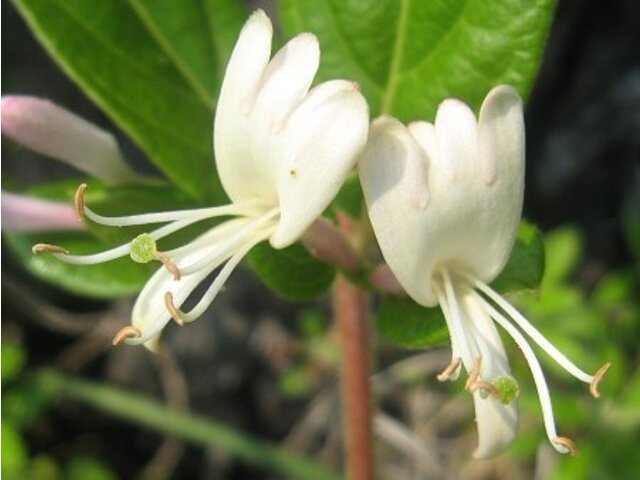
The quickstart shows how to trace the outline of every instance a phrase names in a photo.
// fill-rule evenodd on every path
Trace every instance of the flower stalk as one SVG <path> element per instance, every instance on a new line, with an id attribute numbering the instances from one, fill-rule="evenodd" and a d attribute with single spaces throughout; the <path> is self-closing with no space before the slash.
<path id="1" fill-rule="evenodd" d="M 367 297 L 363 291 L 341 276 L 336 281 L 333 292 L 334 309 L 342 350 L 342 392 L 343 400 L 344 448 L 347 465 L 346 471 L 348 480 L 368 480 L 374 478 L 374 463 L 371 412 L 371 399 L 369 382 L 370 370 L 370 360 L 369 321 Z"/>

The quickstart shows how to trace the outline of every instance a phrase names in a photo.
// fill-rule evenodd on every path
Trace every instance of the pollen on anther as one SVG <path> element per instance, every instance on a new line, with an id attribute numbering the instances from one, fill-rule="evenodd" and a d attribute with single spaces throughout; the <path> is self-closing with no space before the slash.
<path id="1" fill-rule="evenodd" d="M 117 333 L 112 342 L 113 346 L 117 346 L 123 343 L 126 339 L 131 338 L 136 338 L 141 336 L 140 330 L 135 327 L 131 326 L 125 326 Z"/>
<path id="2" fill-rule="evenodd" d="M 85 192 L 87 188 L 87 184 L 83 183 L 77 188 L 74 199 L 74 206 L 77 214 L 80 220 L 84 219 L 85 199 Z"/>
<path id="3" fill-rule="evenodd" d="M 452 360 L 450 364 L 436 377 L 438 381 L 443 382 L 447 381 L 461 365 L 461 357 L 457 357 Z"/>
<path id="4" fill-rule="evenodd" d="M 576 456 L 578 452 L 577 448 L 574 441 L 569 438 L 565 437 L 557 437 L 553 439 L 553 444 L 558 445 L 565 448 L 569 454 L 572 456 Z"/>
<path id="5" fill-rule="evenodd" d="M 605 373 L 607 372 L 611 365 L 611 363 L 607 362 L 594 374 L 593 379 L 590 385 L 589 389 L 591 394 L 594 398 L 600 398 L 600 393 L 598 389 L 599 384 Z"/>
<path id="6" fill-rule="evenodd" d="M 36 254 L 43 253 L 48 253 L 68 255 L 69 251 L 59 246 L 43 243 L 39 243 L 32 246 L 32 253 Z"/>
<path id="7" fill-rule="evenodd" d="M 170 314 L 175 322 L 180 326 L 184 326 L 184 321 L 181 316 L 179 309 L 176 308 L 173 301 L 173 296 L 171 292 L 166 292 L 164 296 L 165 305 Z"/>

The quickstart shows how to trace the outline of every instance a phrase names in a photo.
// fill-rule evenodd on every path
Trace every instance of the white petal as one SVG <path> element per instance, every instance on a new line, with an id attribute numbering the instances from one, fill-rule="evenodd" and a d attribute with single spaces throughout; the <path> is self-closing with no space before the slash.
<path id="1" fill-rule="evenodd" d="M 498 175 L 502 177 L 516 176 L 523 168 L 525 149 L 525 137 L 522 102 L 517 92 L 512 87 L 503 85 L 495 88 L 488 94 L 483 103 L 479 117 L 478 138 L 480 154 L 480 160 L 484 165 L 486 182 L 492 183 Z"/>
<path id="2" fill-rule="evenodd" d="M 477 124 L 475 116 L 467 105 L 456 99 L 447 99 L 441 103 L 438 109 L 434 125 L 437 148 L 437 154 L 434 158 L 434 168 L 444 170 L 451 181 L 456 181 L 462 176 L 471 176 L 474 172 L 478 158 L 477 147 Z"/>
<path id="3" fill-rule="evenodd" d="M 517 410 L 513 403 L 506 405 L 491 397 L 482 398 L 478 390 L 473 395 L 476 415 L 476 419 L 478 431 L 478 445 L 473 454 L 474 458 L 487 458 L 495 455 L 501 452 L 512 443 L 517 432 Z"/>
<path id="4" fill-rule="evenodd" d="M 420 303 L 431 307 L 438 303 L 436 296 L 431 292 L 430 283 L 431 268 L 425 269 L 433 247 L 424 237 L 425 233 L 419 221 L 430 208 L 428 203 L 424 211 L 421 207 L 424 191 L 431 196 L 428 187 L 427 167 L 429 160 L 425 152 L 405 127 L 395 118 L 381 117 L 372 122 L 368 142 L 358 164 L 361 182 L 368 209 L 369 216 L 385 260 L 407 293 Z"/>
<path id="5" fill-rule="evenodd" d="M 281 216 L 278 228 L 270 243 L 276 248 L 282 248 L 294 242 L 327 207 L 342 186 L 348 173 L 353 167 L 367 140 L 368 124 L 368 108 L 365 100 L 352 82 L 336 80 L 321 84 L 312 90 L 304 101 L 291 115 L 283 133 L 283 144 L 278 150 L 279 160 L 277 182 Z"/>
<path id="6" fill-rule="evenodd" d="M 262 10 L 256 10 L 248 20 L 242 30 L 228 64 L 218 101 L 214 127 L 214 145 L 217 169 L 222 183 L 229 197 L 235 202 L 248 199 L 247 196 L 264 197 L 273 197 L 275 192 L 268 188 L 261 180 L 260 172 L 256 172 L 250 141 L 252 130 L 250 113 L 271 53 L 272 26 L 270 20 Z"/>
<path id="7" fill-rule="evenodd" d="M 138 177 L 124 161 L 116 141 L 112 135 L 80 117 L 46 100 L 27 96 L 4 96 L 2 100 L 1 110 L 2 120 L 2 134 L 34 151 L 57 159 L 110 184 L 118 184 L 133 181 Z"/>
<path id="8" fill-rule="evenodd" d="M 478 446 L 474 452 L 474 458 L 485 458 L 498 454 L 511 444 L 517 433 L 517 406 L 515 400 L 506 405 L 491 396 L 483 398 L 478 390 L 473 394 L 476 413 L 476 417 L 478 432 Z M 478 351 L 482 358 L 482 365 L 480 374 L 481 380 L 488 381 L 502 375 L 511 376 L 507 355 L 494 323 L 482 306 L 468 292 L 462 297 L 463 307 L 474 337 Z"/>

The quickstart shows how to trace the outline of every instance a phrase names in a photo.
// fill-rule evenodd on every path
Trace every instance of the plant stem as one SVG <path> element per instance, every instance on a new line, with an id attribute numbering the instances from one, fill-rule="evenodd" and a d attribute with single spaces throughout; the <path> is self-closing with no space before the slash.
<path id="1" fill-rule="evenodd" d="M 45 370 L 36 375 L 36 382 L 44 391 L 53 396 L 62 395 L 70 397 L 117 417 L 173 435 L 202 446 L 219 448 L 245 461 L 283 474 L 288 478 L 311 480 L 339 480 L 341 476 L 313 462 L 217 423 L 206 417 L 177 411 L 163 405 L 156 401 L 104 384 L 83 380 L 62 374 L 53 370 Z"/>
<path id="2" fill-rule="evenodd" d="M 372 480 L 374 476 L 373 443 L 372 435 L 369 374 L 369 349 L 368 308 L 366 294 L 344 278 L 339 276 L 334 287 L 334 310 L 342 347 L 342 381 L 343 413 L 345 429 L 345 453 L 347 464 L 347 479 L 352 480 Z"/>

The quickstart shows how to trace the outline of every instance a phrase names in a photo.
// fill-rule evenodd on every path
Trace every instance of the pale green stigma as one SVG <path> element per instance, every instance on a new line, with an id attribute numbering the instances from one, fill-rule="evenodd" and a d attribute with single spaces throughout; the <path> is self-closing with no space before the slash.
<path id="1" fill-rule="evenodd" d="M 510 376 L 502 375 L 494 378 L 490 383 L 496 388 L 497 394 L 497 398 L 501 403 L 506 404 L 510 403 L 518 396 L 519 392 L 519 386 L 516 380 Z"/>
<path id="2" fill-rule="evenodd" d="M 156 242 L 152 236 L 147 233 L 143 233 L 132 240 L 130 247 L 130 256 L 133 261 L 139 263 L 147 263 L 157 258 Z"/>

